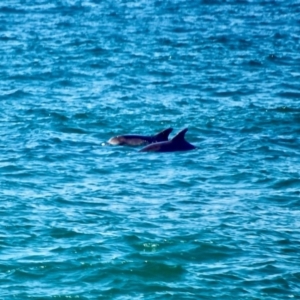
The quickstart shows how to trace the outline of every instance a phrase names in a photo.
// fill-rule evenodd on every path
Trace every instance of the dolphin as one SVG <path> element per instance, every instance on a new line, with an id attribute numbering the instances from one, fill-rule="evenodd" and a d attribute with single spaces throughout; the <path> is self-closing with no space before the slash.
<path id="1" fill-rule="evenodd" d="M 164 141 L 151 144 L 146 146 L 139 151 L 140 152 L 151 152 L 149 151 L 158 152 L 165 152 L 184 151 L 191 150 L 196 148 L 196 147 L 186 141 L 184 137 L 186 132 L 188 131 L 188 128 L 186 128 L 181 131 L 169 141 Z"/>
<path id="2" fill-rule="evenodd" d="M 127 135 L 122 135 L 110 138 L 108 142 L 108 143 L 112 145 L 128 145 L 135 146 L 139 145 L 148 144 L 159 142 L 168 141 L 168 137 L 171 132 L 172 132 L 173 128 L 169 128 L 162 131 L 157 134 L 152 136 L 134 135 L 135 134 Z"/>

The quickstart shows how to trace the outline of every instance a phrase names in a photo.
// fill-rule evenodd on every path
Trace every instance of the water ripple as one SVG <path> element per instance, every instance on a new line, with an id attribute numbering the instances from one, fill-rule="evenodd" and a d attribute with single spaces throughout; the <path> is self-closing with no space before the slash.
<path id="1" fill-rule="evenodd" d="M 299 4 L 296 0 L 271 2 L 245 1 L 112 1 L 68 1 L 58 2 L 34 1 L 30 3 L 8 0 L 0 9 L 1 74 L 2 78 L 0 124 L 0 187 L 0 287 L 1 298 L 74 299 L 197 299 L 298 299 L 300 294 L 299 279 L 299 149 L 300 115 L 299 106 Z M 174 127 L 172 137 L 183 128 L 189 128 L 186 138 L 198 148 L 194 151 L 179 153 L 139 153 L 137 148 L 106 145 L 107 140 L 116 135 L 130 133 L 151 135 L 167 127 Z"/>

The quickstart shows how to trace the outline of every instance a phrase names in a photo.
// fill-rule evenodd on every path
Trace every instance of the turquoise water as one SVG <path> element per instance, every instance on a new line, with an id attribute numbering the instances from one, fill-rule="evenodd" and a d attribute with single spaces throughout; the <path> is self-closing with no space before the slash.
<path id="1" fill-rule="evenodd" d="M 41 1 L 8 0 L 0 4 L 0 101 L 1 105 L 0 116 L 0 299 L 300 299 L 300 137 L 300 1 L 184 1 L 180 0 L 160 1 Z M 171 136 L 185 127 L 189 128 L 185 138 L 199 148 L 193 151 L 169 153 L 138 153 L 139 147 L 109 146 L 105 141 L 118 134 L 153 134 L 169 127 L 175 128 Z"/>

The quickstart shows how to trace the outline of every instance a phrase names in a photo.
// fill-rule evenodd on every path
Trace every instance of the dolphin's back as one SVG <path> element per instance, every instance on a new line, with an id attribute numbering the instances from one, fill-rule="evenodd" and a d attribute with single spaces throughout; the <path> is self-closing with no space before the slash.
<path id="1" fill-rule="evenodd" d="M 185 140 L 185 134 L 188 130 L 189 129 L 185 128 L 169 141 L 165 141 L 151 144 L 146 146 L 139 151 L 142 152 L 165 152 L 184 151 L 191 150 L 197 148 Z"/>
<path id="2" fill-rule="evenodd" d="M 112 145 L 126 145 L 137 146 L 147 144 L 156 143 L 154 142 L 168 141 L 168 137 L 170 133 L 173 129 L 169 128 L 162 131 L 155 135 L 151 136 L 140 135 L 132 134 L 120 135 L 112 138 L 108 140 L 108 143 Z"/>
<path id="3" fill-rule="evenodd" d="M 152 142 L 152 138 L 151 136 L 135 135 L 121 135 L 111 138 L 108 142 L 109 144 L 114 145 L 130 145 L 134 146 L 146 144 Z"/>

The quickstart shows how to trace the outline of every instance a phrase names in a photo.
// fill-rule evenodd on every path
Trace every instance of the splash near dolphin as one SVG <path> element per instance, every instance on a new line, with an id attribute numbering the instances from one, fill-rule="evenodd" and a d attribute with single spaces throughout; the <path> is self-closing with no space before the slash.
<path id="1" fill-rule="evenodd" d="M 195 149 L 196 147 L 191 144 L 185 140 L 185 135 L 188 130 L 188 128 L 186 128 L 181 131 L 174 137 L 170 140 L 168 141 L 164 141 L 150 144 L 141 149 L 140 152 L 151 152 L 149 151 L 156 152 L 167 152 L 182 151 L 186 151 Z"/>
<path id="2" fill-rule="evenodd" d="M 168 141 L 168 137 L 171 132 L 172 132 L 173 128 L 169 128 L 162 131 L 155 135 L 151 136 L 136 135 L 134 134 L 122 135 L 114 137 L 108 140 L 108 143 L 112 145 L 126 145 L 137 146 L 147 144 L 155 143 L 159 142 Z"/>

